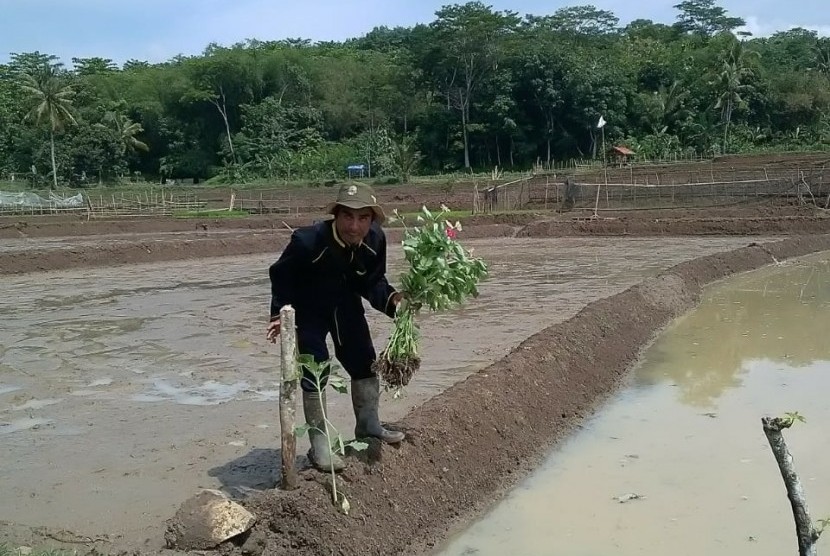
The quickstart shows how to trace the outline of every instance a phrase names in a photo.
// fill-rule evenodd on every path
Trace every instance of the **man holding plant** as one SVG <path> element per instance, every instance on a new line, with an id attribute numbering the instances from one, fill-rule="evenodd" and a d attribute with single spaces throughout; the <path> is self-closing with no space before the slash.
<path id="1" fill-rule="evenodd" d="M 378 417 L 380 383 L 372 367 L 376 355 L 362 302 L 365 298 L 373 308 L 393 318 L 404 295 L 389 284 L 386 277 L 386 237 L 380 225 L 387 219 L 370 186 L 352 182 L 341 187 L 335 200 L 325 210 L 335 218 L 293 231 L 289 244 L 269 270 L 271 285 L 270 323 L 267 329 L 267 339 L 274 344 L 280 332 L 280 309 L 291 304 L 296 312 L 298 354 L 311 354 L 318 363 L 330 360 L 325 337 L 331 333 L 337 359 L 352 379 L 351 394 L 356 423 L 355 436 L 359 438 L 373 437 L 390 444 L 402 442 L 404 433 L 383 428 Z M 305 369 L 301 382 L 304 414 L 309 430 L 311 444 L 310 459 L 319 470 L 342 469 L 345 463 L 327 445 L 325 415 L 325 392 L 317 389 L 314 379 Z"/>

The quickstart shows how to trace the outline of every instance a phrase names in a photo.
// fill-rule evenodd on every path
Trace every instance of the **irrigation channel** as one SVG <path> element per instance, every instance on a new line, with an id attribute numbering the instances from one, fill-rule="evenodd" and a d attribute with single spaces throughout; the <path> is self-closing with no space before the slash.
<path id="1" fill-rule="evenodd" d="M 629 384 L 535 472 L 510 493 L 497 507 L 434 553 L 441 556 L 537 555 L 564 554 L 571 556 L 658 554 L 793 554 L 797 552 L 794 524 L 785 488 L 761 426 L 761 418 L 797 411 L 808 420 L 784 432 L 803 484 L 814 522 L 830 515 L 830 434 L 830 404 L 826 403 L 830 385 L 830 253 L 824 252 L 747 273 L 708 287 L 700 307 L 674 322 L 646 351 Z M 819 552 L 830 550 L 830 539 L 819 540 Z"/>

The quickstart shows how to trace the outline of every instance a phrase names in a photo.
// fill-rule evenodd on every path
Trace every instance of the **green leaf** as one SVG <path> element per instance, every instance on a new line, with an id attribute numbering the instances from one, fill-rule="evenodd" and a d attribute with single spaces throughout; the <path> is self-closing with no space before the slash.
<path id="1" fill-rule="evenodd" d="M 297 356 L 297 363 L 304 366 L 315 366 L 316 364 L 314 357 L 310 354 L 301 354 Z"/>
<path id="2" fill-rule="evenodd" d="M 298 425 L 294 427 L 294 435 L 299 438 L 303 437 L 312 427 L 306 423 L 307 424 Z"/>
<path id="3" fill-rule="evenodd" d="M 806 423 L 806 418 L 797 412 L 789 412 L 785 414 L 785 418 L 791 423 L 798 421 L 802 423 Z"/>
<path id="4" fill-rule="evenodd" d="M 334 439 L 334 447 L 335 447 L 334 451 L 339 454 L 344 454 L 345 452 L 345 447 L 342 438 L 339 434 L 337 434 Z"/>
<path id="5" fill-rule="evenodd" d="M 333 389 L 339 393 L 344 394 L 348 393 L 348 387 L 346 382 L 344 378 L 339 375 L 333 374 L 329 376 L 329 384 Z"/>
<path id="6" fill-rule="evenodd" d="M 353 450 L 360 451 L 366 450 L 369 447 L 368 443 L 355 440 L 353 440 L 349 442 L 345 445 L 351 447 Z"/>

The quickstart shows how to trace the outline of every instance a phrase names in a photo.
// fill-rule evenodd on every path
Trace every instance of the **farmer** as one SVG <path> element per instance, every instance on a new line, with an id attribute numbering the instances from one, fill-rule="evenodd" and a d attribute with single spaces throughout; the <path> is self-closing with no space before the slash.
<path id="1" fill-rule="evenodd" d="M 296 230 L 279 258 L 269 269 L 271 284 L 270 324 L 267 329 L 267 339 L 275 343 L 280 331 L 280 309 L 289 304 L 295 308 L 298 354 L 311 354 L 318 363 L 330 359 L 325 337 L 331 333 L 336 358 L 351 377 L 351 397 L 356 420 L 355 433 L 356 438 L 374 437 L 391 444 L 402 442 L 404 433 L 383 428 L 378 418 L 379 380 L 371 368 L 376 354 L 364 311 L 362 297 L 375 309 L 393 318 L 402 297 L 386 280 L 386 238 L 381 226 L 386 218 L 370 186 L 356 183 L 341 186 L 336 199 L 325 210 L 335 218 Z M 311 428 L 309 434 L 311 445 L 309 456 L 314 466 L 321 470 L 329 470 L 331 465 L 337 470 L 344 468 L 343 460 L 328 449 L 327 440 L 321 431 L 325 430 L 325 391 L 317 391 L 313 377 L 305 368 L 301 383 L 305 421 Z"/>

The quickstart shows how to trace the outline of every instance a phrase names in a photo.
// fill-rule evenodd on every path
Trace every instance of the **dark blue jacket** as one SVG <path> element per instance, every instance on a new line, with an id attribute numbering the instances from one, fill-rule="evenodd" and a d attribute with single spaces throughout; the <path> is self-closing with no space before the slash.
<path id="1" fill-rule="evenodd" d="M 366 237 L 360 245 L 353 247 L 346 244 L 337 236 L 333 220 L 327 220 L 294 231 L 288 244 L 279 258 L 269 269 L 272 296 L 270 308 L 271 319 L 278 317 L 280 309 L 290 303 L 296 311 L 298 323 L 303 320 L 303 314 L 309 315 L 322 312 L 326 316 L 339 306 L 358 307 L 362 310 L 361 297 L 369 301 L 371 306 L 391 317 L 395 315 L 395 306 L 390 300 L 396 291 L 386 280 L 386 239 L 383 230 L 377 223 L 373 223 Z"/>

